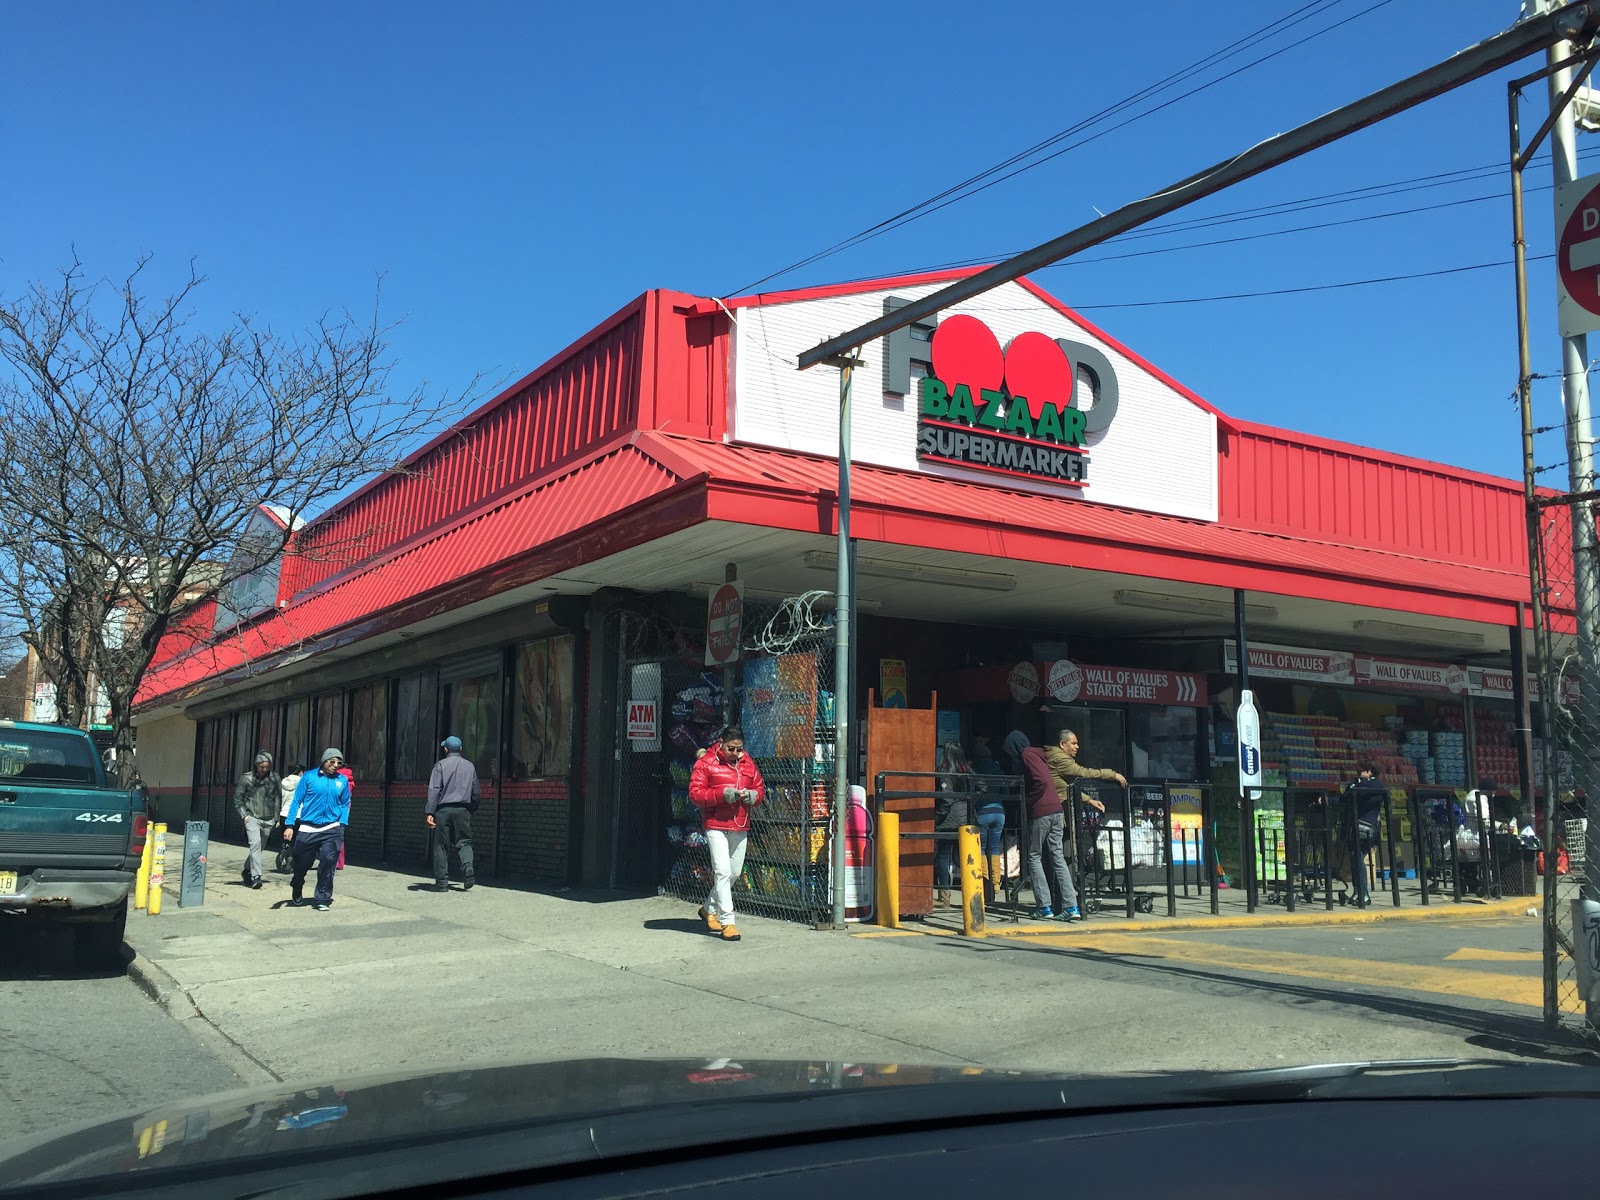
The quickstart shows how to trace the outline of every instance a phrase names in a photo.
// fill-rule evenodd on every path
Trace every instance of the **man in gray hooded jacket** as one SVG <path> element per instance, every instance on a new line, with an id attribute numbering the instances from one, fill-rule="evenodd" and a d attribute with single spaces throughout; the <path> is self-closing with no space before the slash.
<path id="1" fill-rule="evenodd" d="M 280 780 L 270 753 L 263 751 L 256 756 L 252 770 L 240 776 L 233 802 L 245 826 L 248 846 L 248 857 L 242 872 L 245 885 L 257 889 L 262 887 L 262 849 L 267 843 L 278 820 L 281 796 Z"/>

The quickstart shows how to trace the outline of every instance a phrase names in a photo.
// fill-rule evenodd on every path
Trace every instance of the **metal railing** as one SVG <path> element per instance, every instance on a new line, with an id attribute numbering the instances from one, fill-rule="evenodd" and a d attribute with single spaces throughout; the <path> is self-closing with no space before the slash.
<path id="1" fill-rule="evenodd" d="M 1387 893 L 1390 907 L 1445 898 L 1457 903 L 1505 896 L 1505 865 L 1513 848 L 1522 853 L 1515 829 L 1504 831 L 1471 793 L 1465 802 L 1451 788 L 1420 785 L 1406 789 L 1403 802 L 1386 788 L 1374 826 L 1360 822 L 1356 798 L 1345 788 L 1294 786 L 1254 787 L 1240 798 L 1238 813 L 1239 886 L 1249 913 L 1268 903 L 1294 913 L 1305 907 L 1373 906 Z M 1153 912 L 1164 890 L 1166 916 L 1178 916 L 1178 899 L 1207 898 L 1210 914 L 1220 914 L 1223 877 L 1213 790 L 1210 782 L 1137 779 L 1122 785 L 1103 780 L 1074 779 L 1065 806 L 1064 848 L 1084 917 L 1115 909 L 1130 920 L 1140 912 Z M 1031 832 L 1021 777 L 923 772 L 879 772 L 871 802 L 875 813 L 892 801 L 924 801 L 930 809 L 960 787 L 970 803 L 999 799 L 1005 810 L 1003 850 L 1015 839 L 1017 870 L 993 881 L 996 914 L 1018 919 L 1023 910 L 1022 888 L 1032 891 Z M 899 841 L 933 847 L 959 838 L 955 829 L 900 831 Z M 1198 827 L 1192 819 L 1174 827 L 1174 798 L 1198 805 Z M 1034 896 L 1036 907 L 1054 904 L 1054 897 Z"/>
<path id="2" fill-rule="evenodd" d="M 1027 816 L 1020 777 L 977 773 L 883 771 L 876 774 L 869 804 L 876 822 L 886 803 L 906 801 L 926 802 L 929 809 L 948 799 L 971 806 L 963 825 L 975 825 L 976 810 L 984 804 L 999 801 L 1006 814 L 1002 832 L 1002 862 L 1004 861 L 1005 835 L 1015 836 L 1019 857 L 1018 876 L 1008 882 L 1004 877 L 991 881 L 995 898 L 1005 895 L 1011 907 L 1010 920 L 1019 920 L 1021 877 L 1026 874 Z M 959 844 L 959 829 L 905 830 L 902 826 L 898 835 L 900 846 L 912 843 L 933 847 L 935 877 L 932 889 L 957 887 L 957 881 L 939 885 L 937 878 L 939 844 Z M 923 915 L 908 910 L 901 915 Z"/>

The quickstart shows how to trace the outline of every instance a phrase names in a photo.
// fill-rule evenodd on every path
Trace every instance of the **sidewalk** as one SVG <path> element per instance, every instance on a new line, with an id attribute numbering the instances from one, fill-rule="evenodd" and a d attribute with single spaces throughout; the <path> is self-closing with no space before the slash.
<path id="1" fill-rule="evenodd" d="M 351 866 L 337 874 L 331 912 L 289 906 L 288 875 L 269 874 L 260 892 L 239 885 L 242 848 L 213 843 L 204 906 L 179 908 L 175 872 L 169 876 L 162 914 L 130 913 L 126 938 L 137 954 L 129 975 L 178 1018 L 202 1017 L 242 1053 L 229 1064 L 250 1081 L 351 1071 L 587 1055 L 692 1055 L 733 1043 L 741 1052 L 809 1059 L 821 1047 L 857 1061 L 964 1061 L 938 1047 L 868 1032 L 835 1014 L 826 991 L 843 978 L 858 978 L 879 949 L 847 935 L 826 935 L 797 924 L 740 917 L 744 941 L 728 944 L 707 934 L 694 909 L 675 899 L 573 891 L 545 892 L 488 884 L 440 895 L 426 889 L 427 877 Z M 786 993 L 784 1012 L 772 1007 L 777 993 Z"/>
<path id="2" fill-rule="evenodd" d="M 1049 949 L 1025 938 L 926 937 L 860 926 L 851 934 L 741 916 L 744 941 L 728 944 L 706 934 L 692 907 L 674 899 L 571 891 L 543 892 L 488 884 L 443 895 L 424 890 L 426 878 L 352 866 L 338 874 L 331 912 L 289 906 L 287 876 L 271 875 L 260 892 L 237 884 L 242 848 L 215 844 L 204 907 L 183 909 L 169 889 L 160 916 L 131 913 L 126 938 L 137 954 L 129 974 L 247 1082 L 586 1056 L 746 1056 L 1112 1071 L 1269 1065 L 1306 1059 L 1304 1020 L 1313 1020 L 1318 1056 L 1350 1059 L 1462 1054 L 1464 1033 L 1506 1018 L 1452 1000 L 1394 999 L 1313 985 L 1301 1022 L 1282 1022 L 1282 983 L 1245 979 L 1199 983 L 1144 953 Z M 1096 934 L 1131 925 L 1150 932 L 1159 919 L 1101 916 L 1081 927 Z"/>

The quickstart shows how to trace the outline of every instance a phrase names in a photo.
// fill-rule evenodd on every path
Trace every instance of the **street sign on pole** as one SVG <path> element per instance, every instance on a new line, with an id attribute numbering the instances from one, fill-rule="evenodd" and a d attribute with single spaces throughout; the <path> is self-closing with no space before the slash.
<path id="1" fill-rule="evenodd" d="M 705 666 L 720 666 L 738 662 L 740 658 L 740 645 L 742 630 L 742 586 L 737 580 L 726 582 L 713 592 L 708 602 L 707 632 Z"/>
<path id="2" fill-rule="evenodd" d="M 1558 313 L 1560 332 L 1563 337 L 1575 337 L 1600 329 L 1600 175 L 1593 175 L 1556 186 Z"/>

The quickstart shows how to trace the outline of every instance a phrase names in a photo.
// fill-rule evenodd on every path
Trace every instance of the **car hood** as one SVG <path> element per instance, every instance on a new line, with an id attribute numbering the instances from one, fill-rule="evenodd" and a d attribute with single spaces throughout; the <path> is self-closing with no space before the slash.
<path id="1" fill-rule="evenodd" d="M 823 1092 L 899 1088 L 1049 1076 L 962 1068 L 805 1061 L 706 1058 L 702 1059 L 584 1059 L 357 1078 L 336 1082 L 284 1084 L 180 1101 L 34 1138 L 0 1143 L 0 1195 L 43 1195 L 42 1188 L 62 1187 L 67 1195 L 86 1180 L 199 1179 L 220 1168 L 238 1172 L 254 1161 L 279 1164 L 338 1159 L 353 1153 L 416 1148 L 518 1131 L 523 1166 L 603 1156 L 622 1147 L 601 1145 L 599 1128 L 647 1110 L 658 1129 L 679 1113 L 697 1113 L 732 1100 L 744 1104 Z M 263 1192 L 258 1179 L 250 1194 Z"/>
<path id="2" fill-rule="evenodd" d="M 896 1127 L 960 1126 L 984 1119 L 1172 1106 L 1387 1097 L 1600 1096 L 1600 1072 L 1591 1067 L 1443 1059 L 1348 1063 L 1258 1070 L 1093 1076 L 980 1068 L 814 1061 L 701 1058 L 693 1059 L 581 1059 L 271 1086 L 178 1102 L 29 1139 L 0 1143 L 0 1197 L 80 1196 L 92 1179 L 96 1193 L 184 1200 L 188 1197 L 337 1197 L 543 1168 L 622 1163 L 641 1156 L 805 1136 L 849 1136 Z"/>

